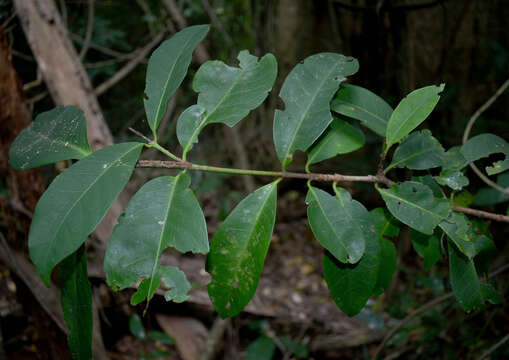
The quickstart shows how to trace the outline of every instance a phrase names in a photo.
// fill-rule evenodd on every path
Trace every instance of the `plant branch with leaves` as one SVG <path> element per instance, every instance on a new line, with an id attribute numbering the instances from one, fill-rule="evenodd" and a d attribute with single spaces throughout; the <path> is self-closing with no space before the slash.
<path id="1" fill-rule="evenodd" d="M 44 282 L 49 286 L 53 269 L 58 265 L 64 273 L 62 304 L 70 330 L 69 343 L 76 358 L 89 358 L 91 324 L 89 298 L 84 242 L 104 216 L 136 168 L 155 167 L 182 170 L 175 176 L 162 176 L 151 180 L 140 188 L 119 218 L 108 245 L 104 262 L 107 283 L 115 290 L 138 287 L 130 302 L 134 305 L 150 301 L 159 287 L 164 284 L 166 301 L 185 302 L 191 287 L 185 275 L 178 267 L 164 266 L 159 261 L 166 248 L 174 248 L 181 252 L 207 254 L 206 269 L 211 276 L 208 292 L 213 305 L 221 317 L 231 317 L 240 313 L 255 294 L 269 248 L 276 219 L 278 183 L 288 177 L 307 180 L 308 219 L 315 238 L 323 247 L 324 277 L 332 297 L 341 310 L 352 317 L 359 312 L 370 297 L 379 295 L 389 288 L 396 265 L 395 239 L 404 225 L 411 228 L 414 247 L 429 268 L 445 254 L 438 238 L 444 238 L 449 260 L 451 288 L 460 306 L 466 311 L 482 307 L 486 301 L 499 302 L 499 296 L 486 277 L 489 264 L 481 263 L 496 249 L 486 224 L 469 216 L 509 222 L 509 217 L 459 205 L 454 202 L 454 196 L 470 182 L 464 173 L 468 164 L 497 152 L 507 157 L 487 168 L 487 173 L 506 175 L 509 168 L 509 143 L 494 134 L 482 134 L 446 151 L 429 130 L 416 130 L 435 108 L 445 85 L 429 86 L 413 91 L 393 109 L 380 97 L 368 90 L 344 82 L 360 68 L 356 59 L 333 53 L 320 53 L 309 57 L 294 67 L 284 82 L 280 94 L 286 108 L 275 111 L 273 130 L 275 148 L 282 171 L 237 169 L 194 164 L 186 160 L 202 131 L 208 124 L 221 123 L 233 127 L 265 100 L 277 77 L 277 61 L 271 53 L 259 58 L 244 50 L 238 54 L 239 67 L 229 66 L 220 61 L 208 61 L 199 68 L 193 79 L 193 90 L 198 94 L 197 102 L 182 113 L 177 121 L 177 137 L 182 149 L 180 156 L 158 144 L 157 130 L 166 110 L 167 103 L 185 78 L 193 51 L 208 33 L 209 25 L 187 27 L 164 42 L 153 52 L 148 65 L 144 104 L 152 139 L 138 132 L 145 142 L 121 143 L 92 152 L 88 143 L 84 113 L 73 106 L 61 106 L 38 116 L 32 125 L 20 134 L 10 149 L 10 165 L 18 169 L 27 169 L 64 160 L 79 160 L 52 182 L 35 209 L 29 235 L 30 256 Z M 274 177 L 278 179 L 253 192 L 238 204 L 220 226 L 209 245 L 206 222 L 198 200 L 190 187 L 190 170 L 231 174 Z M 382 161 L 376 175 L 317 174 L 310 171 L 312 164 L 360 149 L 366 143 L 362 126 L 383 138 Z M 368 210 L 341 186 L 342 182 L 372 182 L 387 207 Z M 296 150 L 308 153 L 305 172 L 286 172 Z M 142 149 L 153 148 L 168 157 L 170 161 L 139 160 Z M 394 181 L 392 171 L 398 168 L 414 170 L 417 175 L 409 179 Z M 314 187 L 313 180 L 333 183 L 330 192 Z"/>

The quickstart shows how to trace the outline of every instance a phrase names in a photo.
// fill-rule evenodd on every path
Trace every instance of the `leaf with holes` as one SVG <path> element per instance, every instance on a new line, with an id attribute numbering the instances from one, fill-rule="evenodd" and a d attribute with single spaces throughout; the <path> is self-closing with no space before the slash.
<path id="1" fill-rule="evenodd" d="M 95 152 L 73 165 L 54 180 L 40 199 L 36 207 L 30 229 L 29 238 L 30 257 L 46 285 L 49 286 L 52 269 L 61 261 L 78 249 L 88 236 L 100 222 L 129 179 L 140 154 L 143 144 L 132 142 L 106 147 Z"/>
<path id="2" fill-rule="evenodd" d="M 92 153 L 87 137 L 86 121 L 83 111 L 74 106 L 59 106 L 51 110 L 39 114 L 29 127 L 23 130 L 17 137 L 12 144 L 9 151 L 9 164 L 16 169 L 29 169 L 55 162 L 71 159 L 81 159 Z"/>
<path id="3" fill-rule="evenodd" d="M 496 161 L 491 167 L 486 167 L 486 172 L 490 175 L 497 174 L 509 169 L 509 143 L 497 136 L 492 134 L 480 134 L 470 139 L 464 144 L 461 147 L 461 151 L 467 162 L 472 162 L 496 153 L 501 153 L 505 155 L 505 160 Z"/>
<path id="4" fill-rule="evenodd" d="M 170 247 L 174 247 L 181 252 L 208 253 L 209 246 L 205 219 L 197 199 L 189 187 L 190 177 L 185 173 L 181 173 L 175 177 L 165 176 L 154 179 L 146 183 L 133 197 L 127 207 L 125 214 L 119 218 L 119 224 L 115 227 L 107 249 L 104 264 L 108 284 L 114 288 L 122 290 L 127 287 L 135 285 L 140 278 L 145 278 L 133 298 L 133 302 L 138 303 L 144 300 L 150 301 L 154 293 L 160 285 L 161 277 L 165 283 L 170 283 L 173 279 L 175 283 L 171 288 L 175 289 L 176 296 L 173 300 L 179 302 L 185 300 L 188 288 L 178 269 L 162 267 L 160 263 L 160 257 L 164 250 Z"/>
<path id="5" fill-rule="evenodd" d="M 373 295 L 379 295 L 389 287 L 392 281 L 392 278 L 397 266 L 397 251 L 393 242 L 390 238 L 394 238 L 398 236 L 400 231 L 397 220 L 384 208 L 377 208 L 370 211 L 370 215 L 374 224 L 378 236 L 380 247 L 380 258 L 384 260 L 380 262 L 378 273 L 378 278 Z"/>
<path id="6" fill-rule="evenodd" d="M 335 112 L 359 120 L 365 126 L 381 136 L 385 137 L 387 124 L 393 111 L 389 104 L 379 96 L 368 90 L 359 86 L 348 84 L 342 84 L 339 90 L 336 94 L 331 104 L 331 109 Z"/>
<path id="7" fill-rule="evenodd" d="M 87 261 L 86 254 L 84 246 L 81 247 L 62 261 L 59 267 L 59 273 L 61 289 L 61 303 L 66 323 L 69 329 L 68 340 L 69 345 L 73 359 L 92 359 L 92 338 L 93 324 L 92 301 L 92 294 L 90 284 L 88 280 Z"/>
<path id="8" fill-rule="evenodd" d="M 312 230 L 318 242 L 340 261 L 344 263 L 357 263 L 361 258 L 364 252 L 367 239 L 373 235 L 374 231 L 374 225 L 367 211 L 362 204 L 352 199 L 347 190 L 339 188 L 335 196 L 330 195 L 326 192 L 315 187 L 309 186 L 306 202 L 309 204 L 308 209 L 308 219 Z"/>
<path id="9" fill-rule="evenodd" d="M 161 280 L 165 287 L 171 290 L 166 291 L 164 296 L 166 301 L 173 301 L 177 303 L 183 302 L 189 299 L 188 293 L 191 288 L 191 285 L 182 271 L 176 267 L 170 266 L 158 266 L 157 268 L 151 277 L 142 281 L 139 285 L 137 291 L 131 296 L 131 305 L 137 305 L 146 300 L 147 300 L 147 305 L 159 287 L 161 282 Z"/>
<path id="10" fill-rule="evenodd" d="M 361 130 L 354 127 L 344 120 L 335 116 L 334 119 L 329 128 L 325 133 L 323 137 L 320 138 L 318 142 L 313 145 L 309 152 L 306 166 L 328 159 L 340 154 L 350 153 L 362 147 L 365 142 L 365 137 Z"/>
<path id="11" fill-rule="evenodd" d="M 180 116 L 177 125 L 177 137 L 183 148 L 183 153 L 186 154 L 198 140 L 198 135 L 205 126 L 212 123 L 222 123 L 232 127 L 247 116 L 249 112 L 259 106 L 266 98 L 274 83 L 277 73 L 277 63 L 275 57 L 271 54 L 267 54 L 260 59 L 250 54 L 246 49 L 239 53 L 238 58 L 241 68 L 231 67 L 220 61 L 209 61 L 203 64 L 195 75 L 193 82 L 193 90 L 199 93 L 197 104 L 190 107 Z"/>
<path id="12" fill-rule="evenodd" d="M 393 155 L 392 162 L 385 171 L 397 167 L 401 168 L 405 167 L 416 170 L 423 170 L 432 168 L 442 166 L 445 151 L 436 138 L 434 138 L 429 130 L 423 130 L 414 132 L 404 139 L 398 147 Z"/>
<path id="13" fill-rule="evenodd" d="M 458 170 L 450 169 L 443 169 L 438 176 L 434 177 L 437 183 L 444 186 L 447 186 L 454 190 L 458 191 L 469 184 L 469 179 L 463 175 L 462 171 Z"/>
<path id="14" fill-rule="evenodd" d="M 302 63 L 295 66 L 285 80 L 279 94 L 285 105 L 285 110 L 276 110 L 273 128 L 273 136 L 277 154 L 284 169 L 291 162 L 293 153 L 297 150 L 306 151 L 326 129 L 333 119 L 330 110 L 330 102 L 341 82 L 345 81 L 347 76 L 353 75 L 358 69 L 358 63 L 355 59 L 338 54 L 330 53 L 319 53 L 306 58 Z"/>
<path id="15" fill-rule="evenodd" d="M 445 84 L 438 86 L 428 86 L 415 90 L 409 94 L 400 102 L 392 114 L 386 129 L 386 151 L 388 151 L 392 145 L 397 143 L 405 137 L 425 120 L 433 110 L 437 104 L 440 98 L 439 94 L 443 91 Z"/>
<path id="16" fill-rule="evenodd" d="M 348 316 L 352 316 L 360 312 L 375 289 L 378 279 L 379 266 L 381 261 L 379 241 L 375 232 L 370 232 L 371 235 L 366 239 L 366 246 L 364 254 L 359 262 L 355 264 L 344 264 L 338 261 L 329 253 L 324 254 L 323 263 L 323 274 L 330 293 L 339 308 Z"/>
<path id="17" fill-rule="evenodd" d="M 198 25 L 188 27 L 180 31 L 164 42 L 153 52 L 149 60 L 146 76 L 146 83 L 144 104 L 148 123 L 155 136 L 158 126 L 166 111 L 167 106 L 167 102 L 182 82 L 187 72 L 192 58 L 192 54 L 197 45 L 203 40 L 209 30 L 209 25 Z"/>
<path id="18" fill-rule="evenodd" d="M 473 235 L 471 223 L 470 223 L 465 215 L 457 212 L 452 212 L 448 218 L 440 222 L 439 227 L 465 256 L 472 258 L 476 255 L 477 251 L 472 240 Z"/>
<path id="19" fill-rule="evenodd" d="M 392 215 L 405 224 L 416 230 L 426 234 L 431 235 L 434 229 L 442 220 L 446 219 L 451 210 L 448 200 L 434 197 L 432 190 L 427 186 L 418 182 L 408 181 L 400 184 L 396 184 L 388 189 L 377 188 Z"/>
<path id="20" fill-rule="evenodd" d="M 236 316 L 249 302 L 255 293 L 272 236 L 276 212 L 277 184 L 279 180 L 260 188 L 242 200 L 221 225 L 217 231 L 212 241 L 211 250 L 207 258 L 206 268 L 211 275 L 212 279 L 208 286 L 208 292 L 214 306 L 221 318 Z"/>

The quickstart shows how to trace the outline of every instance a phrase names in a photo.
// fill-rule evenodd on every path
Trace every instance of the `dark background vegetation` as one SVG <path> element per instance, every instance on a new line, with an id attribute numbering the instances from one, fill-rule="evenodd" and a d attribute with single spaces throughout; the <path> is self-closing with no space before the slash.
<path id="1" fill-rule="evenodd" d="M 361 70 L 348 81 L 372 90 L 394 106 L 410 91 L 423 86 L 445 82 L 446 87 L 438 106 L 423 126 L 430 129 L 446 148 L 460 144 L 465 125 L 478 107 L 484 103 L 509 76 L 508 0 L 182 0 L 174 2 L 189 25 L 211 23 L 213 28 L 203 44 L 211 57 L 235 66 L 237 52 L 245 48 L 259 56 L 271 51 L 278 58 L 279 72 L 275 88 L 264 105 L 250 114 L 233 132 L 221 125 L 207 126 L 191 155 L 191 160 L 212 165 L 271 170 L 280 168 L 272 142 L 273 109 L 283 106 L 277 96 L 282 81 L 295 64 L 316 52 L 337 52 L 358 58 Z M 397 241 L 399 264 L 391 287 L 385 295 L 373 300 L 355 321 L 347 320 L 339 311 L 319 317 L 324 302 L 330 303 L 321 278 L 320 251 L 306 225 L 305 182 L 287 179 L 281 185 L 276 231 L 263 276 L 266 282 L 260 297 L 266 300 L 226 324 L 216 346 L 216 358 L 235 359 L 242 358 L 248 346 L 261 332 L 277 338 L 287 336 L 306 346 L 313 359 L 370 358 L 385 331 L 420 305 L 449 291 L 446 257 L 430 271 L 424 270 L 420 259 L 411 246 L 406 230 Z M 509 312 L 505 303 L 466 314 L 452 301 L 447 301 L 416 318 L 393 337 L 382 353 L 389 358 L 416 358 L 471 359 L 478 357 L 509 332 Z M 160 31 L 167 30 L 169 36 L 178 29 L 178 22 L 161 0 L 95 0 L 92 45 L 83 61 L 93 86 L 98 86 L 116 73 L 129 61 L 128 57 L 106 55 L 100 48 L 112 49 L 121 54 L 128 54 L 148 44 Z M 33 296 L 26 283 L 0 260 L 0 315 L 3 357 L 15 359 L 68 359 L 65 337 Z M 134 337 L 128 326 L 130 317 L 144 309 L 129 307 L 129 292 L 114 293 L 107 289 L 98 271 L 91 278 L 107 353 L 113 359 L 135 359 L 140 354 L 157 350 L 171 352 L 170 358 L 187 358 L 181 348 Z M 117 143 L 136 137 L 127 130 L 131 126 L 148 134 L 143 107 L 143 94 L 147 59 L 139 63 L 126 77 L 97 98 Z M 265 183 L 270 179 L 233 177 L 194 173 L 193 185 L 204 208 L 211 235 L 234 204 L 255 187 Z M 169 324 L 181 332 L 190 331 L 190 348 L 199 348 L 216 318 L 207 301 L 177 305 L 155 298 L 143 323 L 146 330 L 166 330 L 164 316 L 178 316 L 186 321 Z M 37 64 L 9 0 L 0 0 L 0 21 L 13 54 L 13 64 L 22 82 L 27 84 L 37 79 Z M 359 151 L 315 165 L 312 171 L 319 172 L 363 175 L 375 173 L 382 141 L 366 129 L 367 145 Z M 165 146 L 179 153 L 175 132 L 176 120 L 181 112 L 197 100 L 190 83 L 199 65 L 194 61 L 188 76 L 173 100 L 161 138 Z M 89 10 L 88 0 L 58 0 L 58 5 L 78 52 L 86 33 Z M 504 94 L 477 121 L 471 135 L 489 131 L 509 140 L 509 95 Z M 9 210 L 6 180 L 2 179 L 0 185 L 3 201 L 0 228 L 14 248 L 23 250 L 29 223 L 26 219 L 13 228 L 6 219 Z M 55 105 L 43 82 L 25 90 L 26 100 L 33 117 Z M 493 223 L 491 229 L 499 252 L 493 262 L 494 269 L 508 260 L 507 225 Z M 354 197 L 371 209 L 383 204 L 371 185 L 352 184 L 348 186 Z M 146 180 L 161 173 L 139 170 L 129 190 L 131 194 Z M 271 307 L 270 291 L 278 295 L 278 310 L 269 318 L 265 309 Z M 306 156 L 299 153 L 289 170 L 302 171 Z M 509 346 L 501 346 L 490 358 L 500 360 L 509 356 Z M 485 186 L 469 172 L 471 194 Z M 507 277 L 496 280 L 502 295 L 507 295 Z M 275 358 L 291 358 L 284 346 L 277 349 Z M 43 169 L 47 181 L 54 176 L 55 170 L 50 167 Z M 506 214 L 508 204 L 487 209 Z M 203 267 L 203 259 L 198 258 L 193 271 Z"/>

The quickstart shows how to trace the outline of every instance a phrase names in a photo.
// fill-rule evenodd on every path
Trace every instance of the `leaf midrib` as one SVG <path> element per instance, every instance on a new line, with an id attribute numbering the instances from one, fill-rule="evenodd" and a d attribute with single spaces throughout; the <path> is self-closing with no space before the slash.
<path id="1" fill-rule="evenodd" d="M 388 121 L 374 113 L 373 113 L 365 108 L 362 107 L 353 103 L 345 101 L 346 100 L 336 98 L 335 101 L 351 106 L 379 120 L 382 124 L 385 129 L 387 126 Z M 367 121 L 363 119 L 359 119 L 360 121 L 365 122 Z M 332 109 L 334 111 L 339 113 L 339 111 Z"/>
<path id="2" fill-rule="evenodd" d="M 382 189 L 378 188 L 378 191 L 384 194 L 389 197 L 396 199 L 416 208 L 423 211 L 428 213 L 433 216 L 440 219 L 445 219 L 445 217 L 440 216 L 440 215 L 433 212 L 414 203 L 410 202 L 405 199 L 392 194 L 392 193 L 386 191 Z"/>
<path id="3" fill-rule="evenodd" d="M 94 185 L 98 182 L 100 178 L 102 178 L 109 169 L 119 162 L 119 160 L 125 157 L 129 153 L 134 150 L 138 147 L 142 145 L 141 143 L 133 146 L 131 148 L 109 164 L 83 192 L 69 209 L 63 217 L 61 217 L 62 220 L 54 233 L 55 235 L 52 240 L 47 252 L 45 254 L 44 260 L 44 264 L 47 265 L 49 254 L 52 253 L 53 246 L 55 239 L 57 239 L 59 235 L 60 230 L 68 216 L 76 206 Z"/>
<path id="4" fill-rule="evenodd" d="M 339 64 L 342 63 L 340 59 L 338 61 L 327 74 L 328 75 L 324 76 L 314 95 L 312 96 L 311 100 L 308 104 L 305 111 L 303 112 L 293 133 L 291 140 L 288 144 L 287 151 L 282 159 L 284 163 L 292 150 L 292 146 L 301 127 L 304 120 L 308 115 L 309 110 L 315 101 L 318 94 L 329 77 L 336 69 Z M 327 125 L 330 124 L 331 120 Z M 295 150 L 297 149 L 293 149 L 293 151 Z M 339 87 L 339 82 L 338 85 Z M 330 114 L 330 109 L 329 112 Z"/>
<path id="5" fill-rule="evenodd" d="M 403 158 L 398 161 L 391 164 L 388 168 L 388 169 L 396 167 L 398 167 L 398 165 L 404 162 L 406 162 L 418 156 L 431 152 L 435 151 L 435 149 L 433 148 L 429 148 L 422 150 L 423 151 L 413 153 L 404 158 Z"/>

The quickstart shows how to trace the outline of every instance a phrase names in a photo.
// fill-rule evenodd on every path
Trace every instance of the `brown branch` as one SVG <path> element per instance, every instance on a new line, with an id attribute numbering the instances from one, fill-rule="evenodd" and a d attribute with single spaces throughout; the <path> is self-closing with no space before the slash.
<path id="1" fill-rule="evenodd" d="M 509 224 L 509 216 L 487 212 L 485 211 L 474 209 L 453 205 L 452 208 L 455 211 L 465 213 L 465 214 L 477 217 L 482 218 L 488 219 L 501 222 L 508 222 Z"/>
<path id="2" fill-rule="evenodd" d="M 84 41 L 81 49 L 79 54 L 79 58 L 83 61 L 90 46 L 90 44 L 92 37 L 94 24 L 94 20 L 95 4 L 94 0 L 88 0 L 89 5 L 88 8 L 89 9 L 88 16 L 87 27 Z"/>

